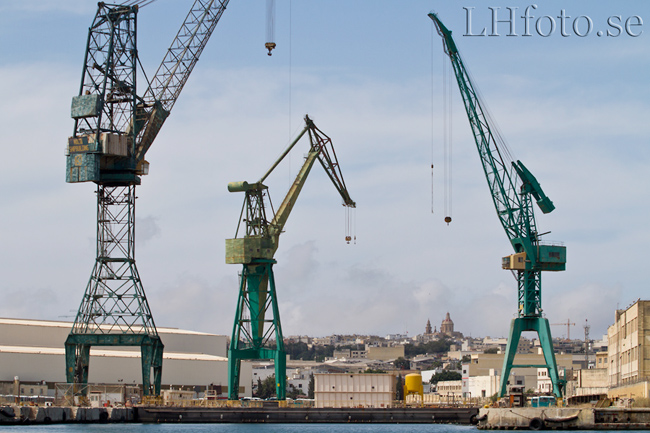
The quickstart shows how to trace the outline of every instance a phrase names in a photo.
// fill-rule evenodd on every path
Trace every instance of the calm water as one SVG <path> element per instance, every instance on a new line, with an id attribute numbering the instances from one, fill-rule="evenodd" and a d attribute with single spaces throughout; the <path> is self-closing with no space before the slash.
<path id="1" fill-rule="evenodd" d="M 158 424 L 108 424 L 96 425 L 66 424 L 43 426 L 39 425 L 29 426 L 0 426 L 0 432 L 17 433 L 42 433 L 46 432 L 65 433 L 170 433 L 297 433 L 329 433 L 334 432 L 351 433 L 476 433 L 475 427 L 463 426 L 431 424 L 418 424 L 414 425 L 400 424 L 367 424 L 363 425 L 347 424 Z"/>
<path id="2" fill-rule="evenodd" d="M 17 433 L 42 433 L 46 432 L 63 433 L 79 433 L 83 432 L 96 433 L 224 433 L 326 433 L 332 432 L 351 433 L 477 433 L 475 427 L 438 424 L 416 424 L 412 425 L 404 424 L 367 424 L 363 425 L 347 424 L 195 424 L 108 424 L 98 425 L 64 424 L 66 425 L 42 426 L 0 426 L 0 432 Z M 580 433 L 608 433 L 602 430 L 600 431 L 583 431 Z"/>

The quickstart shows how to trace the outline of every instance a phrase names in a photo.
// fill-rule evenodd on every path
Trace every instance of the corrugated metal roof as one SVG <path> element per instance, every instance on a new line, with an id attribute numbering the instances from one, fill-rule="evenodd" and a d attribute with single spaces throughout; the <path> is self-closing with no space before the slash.
<path id="1" fill-rule="evenodd" d="M 45 347 L 6 346 L 0 346 L 0 353 L 31 354 L 54 355 L 65 356 L 65 348 Z M 180 360 L 211 361 L 216 362 L 223 361 L 227 361 L 226 357 L 205 354 L 185 353 L 164 353 L 163 359 L 172 360 Z M 136 358 L 140 358 L 140 352 L 136 351 L 125 351 L 115 350 L 93 349 L 91 347 L 90 355 L 96 357 Z"/>
<path id="2" fill-rule="evenodd" d="M 0 318 L 0 324 L 12 325 L 33 326 L 48 327 L 65 328 L 72 329 L 73 322 L 36 320 L 24 319 Z M 184 330 L 176 328 L 157 327 L 158 333 L 161 334 L 176 334 L 197 335 L 214 336 L 219 334 L 206 333 L 197 331 Z"/>

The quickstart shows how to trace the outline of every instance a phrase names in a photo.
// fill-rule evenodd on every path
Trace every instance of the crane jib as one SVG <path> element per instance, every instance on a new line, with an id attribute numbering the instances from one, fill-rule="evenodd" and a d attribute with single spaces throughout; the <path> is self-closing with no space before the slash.
<path id="1" fill-rule="evenodd" d="M 506 394 L 508 380 L 522 332 L 535 330 L 538 334 L 547 368 L 553 387 L 553 392 L 559 398 L 561 394 L 559 376 L 554 354 L 548 320 L 542 316 L 541 287 L 541 271 L 564 271 L 566 263 L 566 248 L 562 245 L 547 245 L 542 243 L 536 227 L 531 196 L 545 214 L 554 210 L 554 205 L 543 192 L 537 180 L 520 161 L 508 163 L 500 148 L 501 140 L 498 134 L 494 134 L 489 114 L 483 111 L 483 106 L 463 63 L 449 30 L 444 26 L 435 13 L 429 14 L 443 40 L 444 49 L 452 64 L 458 85 L 496 211 L 500 221 L 516 253 L 502 258 L 502 268 L 513 271 L 516 275 L 518 288 L 518 302 L 517 317 L 511 321 L 510 332 L 503 363 L 499 396 Z"/>

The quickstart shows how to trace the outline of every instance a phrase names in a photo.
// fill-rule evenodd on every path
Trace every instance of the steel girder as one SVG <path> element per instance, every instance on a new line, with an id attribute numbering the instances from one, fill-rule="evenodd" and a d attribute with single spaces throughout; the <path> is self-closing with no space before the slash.
<path id="1" fill-rule="evenodd" d="M 97 189 L 97 258 L 72 329 L 66 341 L 66 378 L 69 383 L 87 383 L 90 346 L 140 346 L 142 358 L 143 391 L 146 396 L 150 394 L 150 379 L 152 368 L 154 373 L 153 394 L 160 395 L 163 350 L 164 346 L 158 334 L 135 263 L 135 185 L 111 186 L 99 185 Z"/>
<path id="2" fill-rule="evenodd" d="M 240 280 L 239 296 L 231 340 L 228 352 L 229 374 L 229 400 L 238 400 L 241 365 L 241 360 L 248 360 L 273 359 L 275 363 L 276 393 L 278 400 L 286 400 L 286 358 L 272 267 L 276 260 L 258 259 L 252 263 L 244 264 Z M 275 346 L 271 343 L 275 338 Z M 272 313 L 272 319 L 267 313 Z"/>

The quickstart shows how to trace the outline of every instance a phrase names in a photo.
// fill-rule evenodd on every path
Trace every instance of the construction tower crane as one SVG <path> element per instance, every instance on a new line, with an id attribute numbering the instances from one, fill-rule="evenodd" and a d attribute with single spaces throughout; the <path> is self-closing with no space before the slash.
<path id="1" fill-rule="evenodd" d="M 66 168 L 66 181 L 72 183 L 93 181 L 97 184 L 97 229 L 96 260 L 72 329 L 65 343 L 66 355 L 66 378 L 69 383 L 87 383 L 90 351 L 91 346 L 140 346 L 144 395 L 150 395 L 150 375 L 153 368 L 153 394 L 160 395 L 163 349 L 135 263 L 135 186 L 141 183 L 140 176 L 148 174 L 148 163 L 144 158 L 172 108 L 230 0 L 195 0 L 157 71 L 143 94 L 137 94 L 136 82 L 138 58 L 137 43 L 137 20 L 138 6 L 111 5 L 100 2 L 88 35 L 79 94 L 72 99 L 71 115 L 74 120 L 74 131 L 68 142 Z"/>
<path id="2" fill-rule="evenodd" d="M 276 395 L 279 400 L 286 399 L 286 360 L 273 272 L 274 256 L 278 246 L 279 238 L 314 163 L 317 159 L 325 170 L 342 198 L 344 207 L 353 208 L 357 205 L 349 196 L 330 138 L 317 128 L 309 117 L 305 115 L 305 126 L 303 130 L 265 174 L 256 183 L 234 182 L 228 184 L 229 192 L 245 192 L 245 197 L 235 237 L 226 241 L 226 264 L 243 264 L 240 280 L 239 294 L 230 346 L 228 351 L 229 371 L 229 400 L 238 400 L 241 360 L 254 359 L 275 359 Z M 263 183 L 278 165 L 305 134 L 309 135 L 310 149 L 302 166 L 281 205 L 269 221 L 264 203 L 268 187 Z M 245 229 L 243 237 L 237 237 L 243 222 Z M 267 313 L 274 317 L 269 318 Z"/>
<path id="3" fill-rule="evenodd" d="M 562 323 L 552 323 L 551 326 L 566 326 L 567 328 L 567 341 L 570 341 L 570 327 L 577 325 L 574 323 L 570 322 L 570 319 L 567 319 L 567 321 Z"/>
<path id="4" fill-rule="evenodd" d="M 533 197 L 544 214 L 555 210 L 552 201 L 545 195 L 536 179 L 520 161 L 512 161 L 508 159 L 504 144 L 495 130 L 471 81 L 449 30 L 445 26 L 434 12 L 429 14 L 443 40 L 444 51 L 450 58 L 479 154 L 498 217 L 516 253 L 503 257 L 502 268 L 515 272 L 518 284 L 518 316 L 512 320 L 501 377 L 500 392 L 501 397 L 506 393 L 509 374 L 513 367 L 532 367 L 548 369 L 555 396 L 561 397 L 560 383 L 548 319 L 542 316 L 541 271 L 564 271 L 566 262 L 566 248 L 561 245 L 548 245 L 541 241 L 542 234 L 537 231 L 532 204 Z M 513 365 L 514 360 L 521 333 L 528 331 L 537 332 L 544 355 L 545 365 Z"/>

